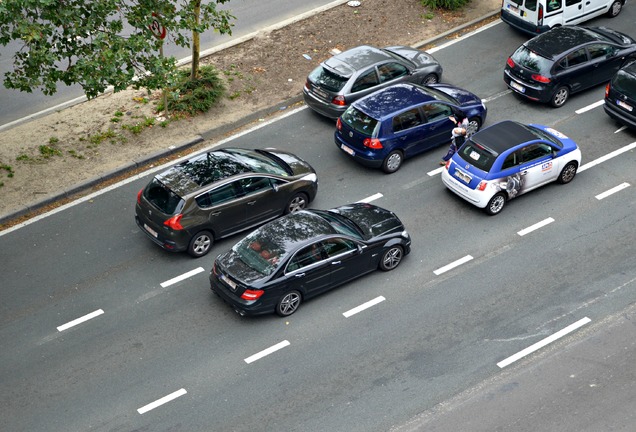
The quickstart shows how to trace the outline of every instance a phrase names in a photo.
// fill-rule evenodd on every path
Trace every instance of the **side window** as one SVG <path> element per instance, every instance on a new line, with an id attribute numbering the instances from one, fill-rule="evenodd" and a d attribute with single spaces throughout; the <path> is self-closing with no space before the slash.
<path id="1" fill-rule="evenodd" d="M 287 267 L 286 271 L 289 272 L 297 270 L 308 266 L 312 264 L 320 261 L 326 258 L 325 252 L 321 243 L 315 243 L 302 249 L 291 259 Z"/>
<path id="2" fill-rule="evenodd" d="M 352 87 L 352 92 L 356 92 L 364 90 L 375 86 L 379 84 L 377 76 L 375 69 L 372 69 L 359 77 L 355 82 Z"/>
<path id="3" fill-rule="evenodd" d="M 234 182 L 216 188 L 210 192 L 210 204 L 214 205 L 229 201 L 237 197 L 236 190 Z"/>
<path id="4" fill-rule="evenodd" d="M 582 0 L 566 0 L 566 6 L 572 6 L 578 4 L 582 2 Z"/>
<path id="5" fill-rule="evenodd" d="M 547 13 L 550 13 L 555 11 L 561 9 L 562 5 L 562 0 L 550 0 L 547 5 Z"/>
<path id="6" fill-rule="evenodd" d="M 568 68 L 587 62 L 587 56 L 586 52 L 584 48 L 583 48 L 569 54 L 564 58 L 567 62 L 567 66 Z"/>
<path id="7" fill-rule="evenodd" d="M 428 122 L 432 122 L 447 118 L 452 115 L 452 109 L 447 105 L 439 103 L 432 103 L 425 105 L 422 107 L 425 113 Z"/>
<path id="8" fill-rule="evenodd" d="M 408 69 L 404 66 L 398 63 L 387 63 L 378 67 L 378 71 L 380 76 L 380 82 L 383 83 L 408 74 Z"/>
<path id="9" fill-rule="evenodd" d="M 421 114 L 418 108 L 415 108 L 399 114 L 394 117 L 392 123 L 393 131 L 397 132 L 417 126 L 423 123 Z"/>
<path id="10" fill-rule="evenodd" d="M 242 189 L 245 194 L 250 194 L 259 192 L 265 190 L 271 189 L 270 179 L 266 177 L 252 177 L 250 178 L 246 178 L 239 180 Z"/>
<path id="11" fill-rule="evenodd" d="M 611 45 L 601 44 L 596 44 L 588 46 L 588 51 L 591 59 L 604 58 L 613 55 L 617 49 Z"/>
<path id="12" fill-rule="evenodd" d="M 525 3 L 526 10 L 527 9 L 531 11 L 535 11 L 537 7 L 537 0 L 526 0 Z"/>
<path id="13" fill-rule="evenodd" d="M 502 170 L 504 170 L 515 166 L 519 164 L 519 158 L 517 152 L 514 152 L 507 156 L 502 165 Z"/>
<path id="14" fill-rule="evenodd" d="M 323 247 L 326 254 L 329 258 L 354 250 L 358 247 L 356 245 L 354 242 L 344 239 L 331 239 L 323 242 Z"/>
<path id="15" fill-rule="evenodd" d="M 544 143 L 537 144 L 533 144 L 523 148 L 520 152 L 521 154 L 521 162 L 524 163 L 550 155 L 552 152 L 552 148 L 548 145 Z"/>

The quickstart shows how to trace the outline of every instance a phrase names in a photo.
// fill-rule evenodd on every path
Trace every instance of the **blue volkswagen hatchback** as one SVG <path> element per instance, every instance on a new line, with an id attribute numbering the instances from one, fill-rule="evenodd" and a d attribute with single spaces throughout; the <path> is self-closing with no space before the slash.
<path id="1" fill-rule="evenodd" d="M 387 173 L 392 173 L 398 170 L 405 159 L 427 150 L 450 143 L 452 129 L 456 126 L 448 117 L 460 111 L 469 119 L 469 133 L 477 131 L 485 121 L 487 110 L 480 98 L 465 90 L 445 84 L 432 84 L 425 87 L 409 83 L 401 83 L 375 92 L 353 103 L 338 119 L 335 135 L 335 144 L 343 151 L 365 166 L 382 169 Z"/>

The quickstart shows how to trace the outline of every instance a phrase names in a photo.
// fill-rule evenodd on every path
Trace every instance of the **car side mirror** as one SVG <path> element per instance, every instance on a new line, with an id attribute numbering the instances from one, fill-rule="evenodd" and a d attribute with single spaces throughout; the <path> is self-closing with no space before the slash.
<path id="1" fill-rule="evenodd" d="M 272 187 L 275 192 L 278 192 L 279 188 L 278 184 L 272 184 Z"/>

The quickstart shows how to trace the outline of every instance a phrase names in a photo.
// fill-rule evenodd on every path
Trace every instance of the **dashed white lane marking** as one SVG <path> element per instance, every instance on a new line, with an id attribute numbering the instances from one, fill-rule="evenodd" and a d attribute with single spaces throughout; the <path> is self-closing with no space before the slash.
<path id="1" fill-rule="evenodd" d="M 627 126 L 622 126 L 622 127 L 615 131 L 614 134 L 621 132 L 627 129 Z"/>
<path id="2" fill-rule="evenodd" d="M 636 142 L 633 143 L 609 153 L 595 160 L 585 164 L 579 167 L 578 172 L 581 172 L 586 170 L 601 163 L 613 158 L 623 153 L 631 150 L 636 148 Z"/>
<path id="3" fill-rule="evenodd" d="M 518 236 L 523 236 L 529 233 L 549 224 L 555 221 L 553 218 L 549 217 L 539 222 L 517 232 Z"/>
<path id="4" fill-rule="evenodd" d="M 164 288 L 174 284 L 184 280 L 204 271 L 205 270 L 201 267 L 195 269 L 174 278 L 164 282 L 159 285 Z"/>
<path id="5" fill-rule="evenodd" d="M 383 296 L 380 296 L 373 299 L 343 313 L 344 317 L 348 318 L 349 317 L 369 308 L 373 306 L 386 300 Z"/>
<path id="6" fill-rule="evenodd" d="M 441 172 L 446 168 L 442 166 L 440 166 L 440 167 L 434 170 L 427 172 L 427 175 L 432 177 L 433 176 L 443 173 Z"/>
<path id="7" fill-rule="evenodd" d="M 511 356 L 496 364 L 498 367 L 503 368 L 524 357 L 557 340 L 563 337 L 590 322 L 591 322 L 591 318 L 585 317 L 552 335 Z"/>
<path id="8" fill-rule="evenodd" d="M 601 200 L 628 187 L 630 186 L 630 184 L 626 182 L 623 183 L 602 193 L 595 196 L 596 200 Z"/>
<path id="9" fill-rule="evenodd" d="M 369 197 L 363 199 L 359 201 L 356 202 L 360 203 L 368 203 L 383 197 L 383 194 L 379 193 L 377 193 Z"/>
<path id="10" fill-rule="evenodd" d="M 473 259 L 472 255 L 468 255 L 464 257 L 436 270 L 434 270 L 434 275 L 439 275 L 444 273 L 448 271 Z"/>
<path id="11" fill-rule="evenodd" d="M 57 330 L 61 332 L 79 324 L 94 318 L 104 313 L 103 309 L 99 309 L 97 310 L 67 323 L 63 325 L 57 327 Z"/>
<path id="12" fill-rule="evenodd" d="M 248 364 L 260 359 L 272 353 L 290 345 L 290 342 L 286 340 L 283 341 L 249 357 L 243 360 Z"/>
<path id="13" fill-rule="evenodd" d="M 575 111 L 576 114 L 581 114 L 588 111 L 593 109 L 604 104 L 604 100 L 601 100 L 594 103 Z"/>
<path id="14" fill-rule="evenodd" d="M 508 89 L 506 90 L 501 92 L 487 98 L 482 99 L 482 102 L 485 104 L 504 96 L 510 93 L 512 93 L 512 90 Z"/>
<path id="15" fill-rule="evenodd" d="M 137 410 L 139 414 L 143 414 L 162 405 L 175 399 L 186 394 L 188 392 L 183 388 L 181 389 L 161 398 L 156 401 L 142 407 Z"/>

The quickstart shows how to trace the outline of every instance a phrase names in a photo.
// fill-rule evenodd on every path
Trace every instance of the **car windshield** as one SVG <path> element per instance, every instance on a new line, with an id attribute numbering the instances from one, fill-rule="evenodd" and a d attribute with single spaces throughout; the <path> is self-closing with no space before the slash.
<path id="1" fill-rule="evenodd" d="M 338 233 L 353 237 L 361 240 L 363 239 L 360 228 L 355 225 L 351 220 L 340 215 L 335 213 L 325 211 L 317 210 L 313 210 L 314 213 L 319 215 L 323 218 L 329 222 L 329 223 Z"/>
<path id="2" fill-rule="evenodd" d="M 540 129 L 529 125 L 523 125 L 526 129 L 535 135 L 540 139 L 547 141 L 554 144 L 557 148 L 562 148 L 563 146 L 562 142 L 552 135 L 547 133 Z"/>
<path id="3" fill-rule="evenodd" d="M 437 100 L 445 101 L 454 105 L 460 105 L 459 102 L 447 94 L 434 88 L 422 86 L 417 88 L 422 92 L 426 94 Z"/>
<path id="4" fill-rule="evenodd" d="M 348 78 L 341 76 L 330 71 L 320 66 L 315 69 L 309 74 L 309 80 L 322 88 L 335 93 L 339 92 L 344 86 L 348 80 Z"/>
<path id="5" fill-rule="evenodd" d="M 496 155 L 492 153 L 487 149 L 469 139 L 463 145 L 458 152 L 462 159 L 468 162 L 477 168 L 487 172 L 489 172 L 496 158 Z"/>
<path id="6" fill-rule="evenodd" d="M 612 85 L 616 91 L 634 97 L 636 94 L 636 78 L 623 70 L 619 70 L 612 81 Z"/>
<path id="7" fill-rule="evenodd" d="M 353 106 L 351 106 L 341 115 L 341 120 L 358 132 L 371 137 L 377 137 L 380 124 L 377 120 L 364 113 Z"/>
<path id="8" fill-rule="evenodd" d="M 544 75 L 549 72 L 552 62 L 548 59 L 530 50 L 526 47 L 522 45 L 522 46 L 518 48 L 512 56 L 513 62 L 530 70 Z"/>
<path id="9" fill-rule="evenodd" d="M 292 169 L 286 166 L 285 162 L 272 156 L 271 158 L 267 156 L 267 153 L 259 153 L 235 149 L 230 150 L 225 150 L 225 152 L 233 155 L 238 162 L 253 172 L 265 173 L 288 177 Z"/>
<path id="10" fill-rule="evenodd" d="M 184 202 L 183 199 L 162 183 L 156 178 L 153 179 L 144 190 L 143 194 L 146 199 L 163 213 L 172 215 L 177 213 L 182 207 Z"/>

